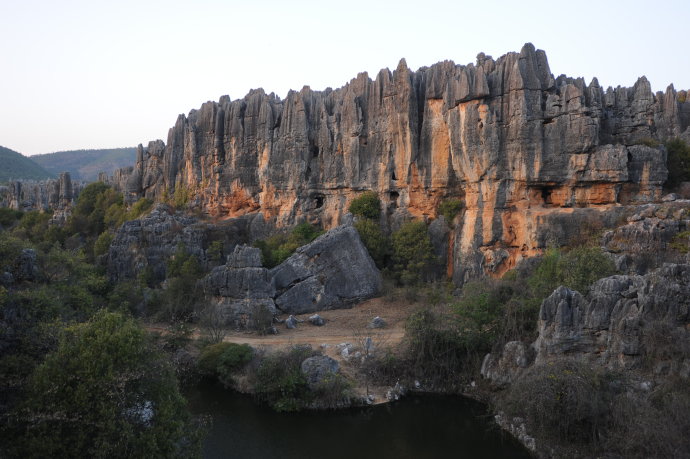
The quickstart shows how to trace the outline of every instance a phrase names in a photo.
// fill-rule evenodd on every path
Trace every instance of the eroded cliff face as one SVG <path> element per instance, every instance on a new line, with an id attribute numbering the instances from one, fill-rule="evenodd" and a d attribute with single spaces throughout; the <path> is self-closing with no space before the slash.
<path id="1" fill-rule="evenodd" d="M 0 206 L 24 211 L 39 210 L 45 211 L 54 210 L 54 221 L 59 222 L 64 222 L 72 205 L 76 202 L 78 195 L 83 187 L 83 183 L 73 183 L 68 172 L 62 172 L 58 179 L 52 179 L 39 181 L 23 180 L 10 182 L 8 186 L 0 187 Z"/>
<path id="2" fill-rule="evenodd" d="M 582 207 L 603 210 L 622 204 L 657 201 L 667 174 L 664 149 L 633 145 L 641 140 L 690 135 L 690 102 L 680 102 L 674 87 L 653 95 L 649 82 L 642 76 L 633 88 L 602 89 L 595 78 L 588 86 L 582 78 L 553 77 L 544 52 L 527 43 L 519 53 L 509 53 L 495 60 L 480 53 L 476 63 L 463 66 L 446 61 L 411 72 L 403 59 L 394 71 L 381 70 L 373 81 L 364 72 L 340 89 L 291 91 L 284 100 L 258 89 L 237 101 L 226 96 L 178 118 L 166 141 L 150 142 L 147 148 L 140 147 L 134 168 L 117 172 L 115 180 L 131 199 L 143 196 L 159 200 L 182 187 L 193 195 L 192 205 L 210 216 L 225 219 L 256 212 L 280 227 L 304 220 L 321 222 L 327 229 L 336 226 L 346 212 L 350 201 L 364 190 L 376 190 L 385 206 L 382 224 L 392 227 L 409 218 L 435 219 L 438 203 L 449 197 L 464 199 L 465 207 L 448 236 L 449 253 L 447 271 L 457 284 L 481 274 L 501 275 L 524 257 L 539 254 L 543 247 L 542 223 L 558 214 L 578 215 Z"/>

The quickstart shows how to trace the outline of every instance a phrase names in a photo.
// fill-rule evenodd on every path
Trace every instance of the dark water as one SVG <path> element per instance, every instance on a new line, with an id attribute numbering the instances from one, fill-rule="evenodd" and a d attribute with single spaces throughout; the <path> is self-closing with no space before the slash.
<path id="1" fill-rule="evenodd" d="M 203 383 L 186 393 L 193 413 L 210 415 L 214 422 L 204 445 L 204 458 L 252 458 L 309 459 L 350 458 L 354 459 L 375 458 L 415 459 L 434 458 L 529 458 L 529 454 L 511 438 L 503 434 L 490 422 L 482 405 L 464 398 L 445 396 L 420 396 L 410 397 L 396 403 L 367 408 L 324 412 L 277 413 L 266 407 L 255 404 L 251 398 L 227 391 L 213 383 Z"/>

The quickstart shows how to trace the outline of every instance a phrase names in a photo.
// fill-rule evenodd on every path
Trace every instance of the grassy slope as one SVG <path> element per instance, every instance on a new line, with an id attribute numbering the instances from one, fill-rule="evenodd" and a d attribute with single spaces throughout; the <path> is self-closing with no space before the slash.
<path id="1" fill-rule="evenodd" d="M 0 146 L 0 183 L 4 183 L 11 179 L 29 179 L 40 180 L 54 177 L 54 175 L 47 171 L 42 167 L 30 159 L 8 148 Z"/>
<path id="2" fill-rule="evenodd" d="M 97 180 L 99 172 L 105 172 L 110 175 L 118 168 L 134 165 L 136 157 L 136 148 L 117 148 L 115 149 L 99 149 L 66 151 L 32 156 L 32 160 L 39 164 L 47 170 L 55 174 L 66 171 L 70 173 L 72 179 L 76 180 L 93 181 Z"/>

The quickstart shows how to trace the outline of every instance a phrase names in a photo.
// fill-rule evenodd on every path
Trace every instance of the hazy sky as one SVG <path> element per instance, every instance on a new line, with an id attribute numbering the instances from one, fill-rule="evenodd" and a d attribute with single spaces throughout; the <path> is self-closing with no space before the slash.
<path id="1" fill-rule="evenodd" d="M 687 21 L 690 17 L 690 1 L 523 1 L 507 0 L 439 1 L 435 0 L 403 1 L 225 1 L 139 1 L 0 0 L 0 144 L 28 155 L 70 149 L 132 146 L 159 138 L 165 140 L 177 116 L 228 93 L 234 99 L 243 97 L 251 88 L 261 87 L 284 98 L 289 89 L 339 87 L 364 70 L 374 77 L 380 68 L 394 68 L 402 56 L 413 69 L 447 59 L 467 65 L 482 51 L 496 58 L 509 51 L 518 51 L 526 41 L 546 51 L 553 75 L 583 76 L 589 82 L 596 75 L 603 86 L 632 86 L 638 77 L 646 74 L 656 92 L 673 82 L 677 90 L 690 88 Z"/>

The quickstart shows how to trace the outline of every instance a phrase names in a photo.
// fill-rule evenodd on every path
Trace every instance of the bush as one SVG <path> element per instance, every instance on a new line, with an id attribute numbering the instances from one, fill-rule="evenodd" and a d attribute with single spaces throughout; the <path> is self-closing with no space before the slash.
<path id="1" fill-rule="evenodd" d="M 381 212 L 381 202 L 377 194 L 373 191 L 366 191 L 356 198 L 350 203 L 349 210 L 353 215 L 370 219 L 379 219 Z"/>
<path id="2" fill-rule="evenodd" d="M 105 230 L 96 240 L 94 244 L 94 256 L 99 256 L 103 255 L 107 253 L 114 238 L 114 236 L 109 232 Z"/>
<path id="3" fill-rule="evenodd" d="M 274 267 L 286 260 L 289 256 L 293 254 L 297 248 L 307 244 L 323 233 L 320 229 L 308 223 L 303 223 L 294 227 L 289 235 L 281 234 L 274 235 L 265 240 L 259 240 L 254 242 L 254 247 L 261 249 L 263 265 L 268 268 Z"/>
<path id="4" fill-rule="evenodd" d="M 464 205 L 463 201 L 456 199 L 447 199 L 440 203 L 438 207 L 438 213 L 444 216 L 448 224 L 452 224 L 455 217 L 462 209 Z"/>
<path id="5" fill-rule="evenodd" d="M 414 285 L 424 280 L 430 280 L 433 275 L 433 268 L 437 262 L 425 223 L 420 221 L 406 223 L 392 235 L 392 243 L 393 267 L 395 275 L 399 283 L 405 285 Z"/>
<path id="6" fill-rule="evenodd" d="M 216 376 L 222 381 L 227 384 L 231 381 L 232 374 L 246 365 L 253 358 L 253 350 L 248 344 L 239 344 L 222 342 L 206 346 L 201 352 L 197 366 L 200 373 L 206 376 Z"/>
<path id="7" fill-rule="evenodd" d="M 381 229 L 378 223 L 368 219 L 360 219 L 354 225 L 355 229 L 358 231 L 360 238 L 379 269 L 385 268 L 386 259 L 390 250 L 390 242 Z"/>
<path id="8" fill-rule="evenodd" d="M 306 379 L 301 370 L 301 362 L 315 354 L 310 347 L 296 346 L 289 350 L 275 353 L 267 356 L 263 359 L 253 375 L 253 384 L 255 395 L 259 400 L 267 403 L 277 411 L 296 411 L 305 407 L 309 399 L 309 393 Z"/>
<path id="9" fill-rule="evenodd" d="M 546 252 L 537 268 L 528 281 L 529 285 L 537 297 L 545 298 L 549 295 L 560 285 L 566 286 L 583 294 L 587 294 L 592 283 L 599 279 L 615 274 L 616 270 L 613 261 L 603 253 L 599 247 L 577 247 L 565 253 L 555 249 L 551 249 Z"/>
<path id="10" fill-rule="evenodd" d="M 422 310 L 410 316 L 405 325 L 405 337 L 407 345 L 407 358 L 410 362 L 410 369 L 416 378 L 422 379 L 433 386 L 440 386 L 451 389 L 462 381 L 458 380 L 462 374 L 472 372 L 475 362 L 468 361 L 468 349 L 452 317 L 438 314 L 428 310 Z"/>
<path id="11" fill-rule="evenodd" d="M 674 189 L 679 186 L 681 182 L 690 181 L 690 147 L 682 139 L 674 139 L 669 141 L 665 144 L 668 154 L 667 160 L 668 174 L 668 178 L 665 186 L 669 189 Z"/>
<path id="12" fill-rule="evenodd" d="M 529 428 L 546 440 L 553 439 L 570 442 L 594 443 L 605 426 L 608 412 L 613 395 L 608 379 L 604 373 L 595 371 L 582 364 L 571 361 L 564 361 L 530 367 L 523 375 L 510 386 L 500 407 L 512 416 L 523 417 L 527 422 Z"/>

